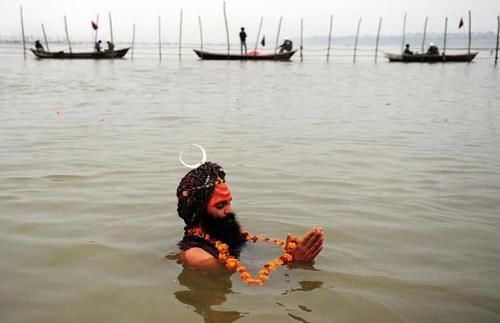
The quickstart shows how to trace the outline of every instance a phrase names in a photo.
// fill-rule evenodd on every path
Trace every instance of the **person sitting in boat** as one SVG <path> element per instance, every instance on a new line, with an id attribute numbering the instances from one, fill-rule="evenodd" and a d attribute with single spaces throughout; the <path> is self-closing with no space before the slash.
<path id="1" fill-rule="evenodd" d="M 103 41 L 99 40 L 95 43 L 95 51 L 97 52 L 101 52 L 102 48 L 101 46 L 102 42 Z"/>
<path id="2" fill-rule="evenodd" d="M 107 45 L 108 47 L 107 51 L 114 51 L 114 45 L 111 41 L 107 41 Z"/>
<path id="3" fill-rule="evenodd" d="M 429 45 L 429 47 L 427 51 L 427 54 L 430 55 L 439 55 L 439 52 L 438 47 L 431 42 Z"/>
<path id="4" fill-rule="evenodd" d="M 408 44 L 406 44 L 405 47 L 403 54 L 406 55 L 413 55 L 413 53 L 410 49 L 410 45 Z"/>
<path id="5" fill-rule="evenodd" d="M 293 47 L 293 43 L 289 38 L 285 38 L 284 42 L 278 47 L 280 48 L 279 53 L 283 53 L 285 51 L 291 51 Z"/>
<path id="6" fill-rule="evenodd" d="M 36 40 L 35 43 L 35 47 L 37 51 L 44 51 L 44 49 L 42 45 L 39 40 Z"/>

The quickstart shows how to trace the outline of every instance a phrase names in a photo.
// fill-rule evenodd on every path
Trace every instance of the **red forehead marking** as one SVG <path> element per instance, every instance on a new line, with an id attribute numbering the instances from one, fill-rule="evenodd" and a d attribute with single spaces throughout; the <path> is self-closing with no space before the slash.
<path id="1" fill-rule="evenodd" d="M 216 185 L 215 184 L 214 190 L 210 199 L 209 204 L 209 205 L 213 206 L 223 201 L 231 200 L 231 194 L 229 190 L 229 188 L 226 183 L 221 183 Z"/>

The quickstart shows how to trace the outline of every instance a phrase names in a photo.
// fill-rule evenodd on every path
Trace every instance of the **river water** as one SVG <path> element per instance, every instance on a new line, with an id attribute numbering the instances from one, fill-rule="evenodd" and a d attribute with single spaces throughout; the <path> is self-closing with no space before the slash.
<path id="1" fill-rule="evenodd" d="M 286 62 L 200 62 L 193 54 L 162 59 L 147 57 L 110 61 L 42 61 L 17 55 L 0 56 L 0 321 L 5 322 L 454 322 L 500 322 L 500 73 L 488 60 L 468 64 L 401 64 L 363 60 L 355 64 L 320 59 Z M 236 275 L 214 277 L 185 270 L 174 260 L 184 224 L 176 213 L 175 187 L 187 170 L 178 162 L 178 153 L 193 142 L 206 148 L 209 159 L 224 166 L 239 221 L 249 232 L 283 239 L 288 232 L 300 235 L 313 226 L 322 226 L 326 236 L 326 246 L 314 265 L 279 268 L 264 287 L 246 287 Z M 251 244 L 242 253 L 243 261 L 256 268 L 280 252 L 274 246 Z M 188 146 L 185 159 L 196 162 L 200 153 Z"/>

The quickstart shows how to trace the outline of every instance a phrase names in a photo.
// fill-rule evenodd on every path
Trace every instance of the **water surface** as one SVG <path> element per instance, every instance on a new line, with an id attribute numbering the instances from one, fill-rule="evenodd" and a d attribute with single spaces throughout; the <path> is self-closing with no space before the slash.
<path id="1" fill-rule="evenodd" d="M 500 110 L 499 73 L 489 60 L 470 64 L 390 64 L 384 61 L 330 62 L 318 59 L 285 63 L 263 62 L 210 62 L 197 60 L 193 54 L 180 60 L 170 57 L 159 61 L 151 57 L 110 61 L 41 61 L 16 55 L 3 55 L 0 60 L 0 258 L 0 317 L 3 322 L 311 322 L 500 322 Z M 264 287 L 245 287 L 236 275 L 212 277 L 184 270 L 174 259 L 184 223 L 176 215 L 175 188 L 186 171 L 178 161 L 178 153 L 190 142 L 205 146 L 209 159 L 224 166 L 240 222 L 249 232 L 282 238 L 289 232 L 300 235 L 313 226 L 322 226 L 327 238 L 325 247 L 313 267 L 279 268 Z M 256 268 L 277 250 L 267 246 L 249 246 L 241 257 Z M 187 158 L 198 159 L 196 151 L 187 151 Z"/>

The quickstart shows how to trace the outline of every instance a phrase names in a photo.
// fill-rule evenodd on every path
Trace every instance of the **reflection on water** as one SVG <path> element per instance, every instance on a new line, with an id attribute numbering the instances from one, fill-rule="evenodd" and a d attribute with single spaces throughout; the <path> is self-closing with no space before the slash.
<path id="1" fill-rule="evenodd" d="M 321 281 L 300 281 L 299 284 L 300 287 L 298 288 L 294 288 L 287 290 L 282 293 L 282 295 L 284 295 L 295 292 L 300 291 L 306 292 L 311 291 L 315 289 L 320 288 L 323 284 L 323 282 Z"/>
<path id="2" fill-rule="evenodd" d="M 212 306 L 219 306 L 225 303 L 228 299 L 228 295 L 235 294 L 232 288 L 232 283 L 231 279 L 232 273 L 222 269 L 216 272 L 206 272 L 183 268 L 177 279 L 180 285 L 188 289 L 183 289 L 174 292 L 175 298 L 179 301 L 192 307 L 195 313 L 199 314 L 203 318 L 205 322 L 233 322 L 245 316 L 249 312 L 237 311 L 233 310 L 229 311 L 224 311 L 213 309 Z M 275 303 L 278 307 L 283 309 L 287 315 L 295 320 L 302 322 L 311 322 L 297 313 L 296 307 L 305 314 L 314 312 L 308 305 L 300 304 L 289 306 L 286 298 L 280 302 L 276 301 Z M 313 281 L 305 280 L 293 283 L 295 287 L 284 290 L 279 294 L 284 295 L 289 295 L 296 292 L 310 292 L 323 286 L 324 281 Z M 285 279 L 281 281 L 282 286 L 289 286 L 293 280 L 293 271 L 298 270 L 306 270 L 319 271 L 311 264 L 298 263 L 287 266 L 288 271 L 284 273 Z M 240 296 L 245 297 L 246 292 L 261 294 L 266 294 L 270 290 L 263 287 L 250 287 L 243 285 L 244 290 Z M 247 262 L 251 263 L 255 262 L 264 257 L 265 253 L 259 253 L 254 250 L 250 252 L 256 259 L 250 260 L 248 252 L 244 250 L 244 254 Z M 179 252 L 172 252 L 164 257 L 180 265 Z M 260 248 L 261 252 L 266 248 Z M 299 300 L 304 296 L 298 296 Z"/>
<path id="3" fill-rule="evenodd" d="M 188 288 L 188 290 L 181 290 L 174 293 L 176 298 L 183 303 L 194 307 L 194 311 L 202 316 L 205 322 L 216 323 L 234 322 L 249 313 L 241 313 L 237 311 L 221 311 L 210 308 L 215 305 L 222 305 L 227 299 L 226 295 L 234 293 L 231 289 L 232 285 L 230 278 L 231 273 L 225 271 L 214 273 L 207 273 L 184 268 L 177 278 L 181 285 Z"/>
<path id="4" fill-rule="evenodd" d="M 297 283 L 299 284 L 299 288 L 295 288 L 289 289 L 283 292 L 282 295 L 289 294 L 295 292 L 309 292 L 315 289 L 321 288 L 323 285 L 323 281 L 301 281 Z M 295 313 L 288 313 L 288 316 L 300 322 L 309 323 L 309 321 Z M 309 313 L 313 312 L 308 306 L 300 304 L 296 306 L 302 311 Z M 276 304 L 285 308 L 288 312 L 292 309 L 288 309 L 285 304 L 277 302 Z"/>

